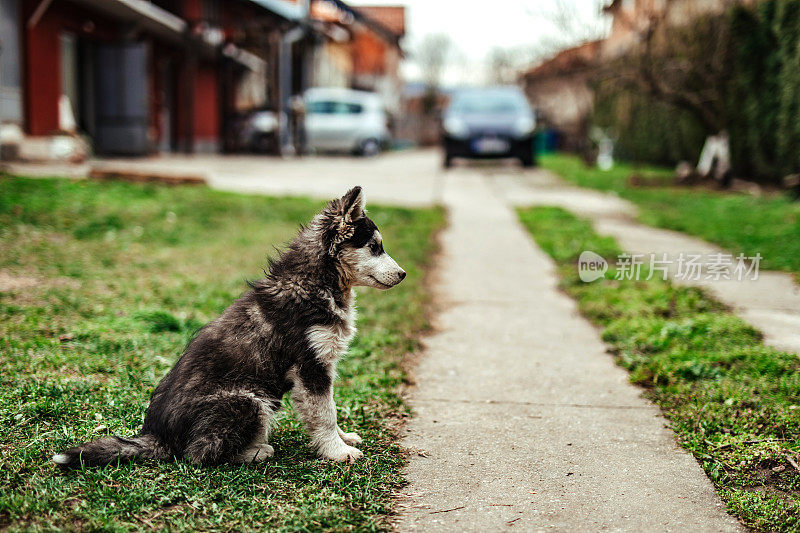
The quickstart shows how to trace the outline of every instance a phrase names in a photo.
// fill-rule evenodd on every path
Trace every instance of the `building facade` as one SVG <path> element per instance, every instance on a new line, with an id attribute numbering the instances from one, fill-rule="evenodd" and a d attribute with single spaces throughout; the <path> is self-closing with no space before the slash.
<path id="1" fill-rule="evenodd" d="M 314 64 L 313 85 L 320 87 L 345 87 L 379 93 L 387 110 L 395 115 L 400 112 L 402 85 L 400 65 L 403 56 L 401 41 L 405 34 L 405 8 L 401 6 L 361 6 L 353 7 L 339 0 L 311 0 L 311 16 L 316 28 L 324 38 L 316 52 Z"/>
<path id="2" fill-rule="evenodd" d="M 594 102 L 594 94 L 589 83 L 603 45 L 603 41 L 593 41 L 561 52 L 549 60 L 523 73 L 520 80 L 529 100 L 535 108 L 541 124 L 558 132 L 560 137 L 560 148 L 572 151 L 580 151 L 588 133 L 588 124 Z"/>
<path id="3" fill-rule="evenodd" d="M 141 155 L 160 151 L 208 152 L 237 149 L 237 125 L 242 114 L 255 109 L 271 108 L 280 113 L 291 94 L 302 90 L 303 77 L 295 71 L 302 66 L 303 34 L 296 40 L 290 32 L 304 25 L 303 6 L 274 0 L 29 0 L 0 0 L 0 121 L 18 124 L 28 136 L 36 137 L 78 132 L 88 137 L 96 154 Z"/>

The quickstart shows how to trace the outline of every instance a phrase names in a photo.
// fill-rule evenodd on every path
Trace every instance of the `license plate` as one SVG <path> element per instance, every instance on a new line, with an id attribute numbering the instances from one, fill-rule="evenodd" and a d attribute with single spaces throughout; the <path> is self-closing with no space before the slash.
<path id="1" fill-rule="evenodd" d="M 500 153 L 507 152 L 509 148 L 508 142 L 506 140 L 489 137 L 481 138 L 474 141 L 472 147 L 475 152 L 484 154 L 489 153 Z"/>

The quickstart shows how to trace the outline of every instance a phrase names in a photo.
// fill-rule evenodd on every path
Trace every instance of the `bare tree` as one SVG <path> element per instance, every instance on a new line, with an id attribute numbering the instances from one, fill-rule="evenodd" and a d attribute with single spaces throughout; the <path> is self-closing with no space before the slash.
<path id="1" fill-rule="evenodd" d="M 503 85 L 513 83 L 516 77 L 515 66 L 512 56 L 512 52 L 508 49 L 499 47 L 495 47 L 490 50 L 487 60 L 487 80 L 489 84 Z"/>
<path id="2" fill-rule="evenodd" d="M 637 18 L 628 22 L 637 35 L 639 44 L 629 56 L 612 66 L 621 83 L 646 94 L 655 99 L 691 112 L 710 133 L 717 133 L 725 129 L 724 91 L 729 72 L 729 57 L 730 27 L 725 18 L 714 14 L 697 12 L 685 1 L 666 0 L 662 3 L 651 3 L 649 8 L 640 8 Z M 680 4 L 682 13 L 679 18 L 672 13 L 673 6 Z M 684 25 L 677 26 L 682 20 L 691 21 Z M 739 0 L 729 0 L 728 5 Z"/>
<path id="3" fill-rule="evenodd" d="M 636 44 L 630 52 L 604 69 L 604 78 L 615 82 L 622 87 L 689 112 L 705 128 L 708 139 L 705 145 L 719 154 L 716 177 L 722 179 L 729 168 L 729 149 L 727 135 L 726 91 L 730 73 L 730 25 L 723 13 L 739 0 L 722 0 L 714 10 L 683 0 L 664 0 L 660 2 L 638 2 L 635 11 L 628 16 L 623 12 L 618 15 L 620 21 L 626 24 L 636 37 Z M 702 165 L 710 170 L 713 165 Z M 704 153 L 704 158 L 712 157 Z"/>
<path id="4" fill-rule="evenodd" d="M 495 47 L 491 49 L 487 55 L 485 62 L 485 71 L 484 78 L 487 83 L 495 85 L 507 85 L 517 83 L 520 71 L 527 67 L 541 58 L 541 49 L 536 45 L 503 48 L 501 47 Z"/>
<path id="5" fill-rule="evenodd" d="M 422 144 L 433 144 L 438 142 L 439 120 L 442 78 L 446 69 L 452 62 L 453 57 L 452 44 L 450 37 L 445 34 L 429 34 L 422 39 L 413 51 L 413 56 L 419 66 L 425 87 L 425 91 L 422 100 L 422 115 L 417 126 L 419 139 Z"/>
<path id="6" fill-rule="evenodd" d="M 445 34 L 430 34 L 425 36 L 419 44 L 414 55 L 421 70 L 422 76 L 427 88 L 430 90 L 438 91 L 443 73 L 447 65 L 452 45 L 450 37 Z"/>
<path id="7" fill-rule="evenodd" d="M 607 18 L 598 16 L 607 2 L 606 0 L 587 0 L 583 3 L 572 0 L 552 0 L 548 2 L 542 2 L 538 0 L 529 0 L 526 6 L 526 11 L 531 18 L 548 21 L 552 27 L 552 31 L 546 32 L 539 36 L 536 45 L 541 59 L 578 44 L 603 38 L 607 32 L 608 23 Z"/>

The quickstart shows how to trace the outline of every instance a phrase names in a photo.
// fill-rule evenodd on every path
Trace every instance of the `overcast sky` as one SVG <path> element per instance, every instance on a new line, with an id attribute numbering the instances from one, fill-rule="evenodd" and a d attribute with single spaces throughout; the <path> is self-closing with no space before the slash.
<path id="1" fill-rule="evenodd" d="M 446 33 L 454 43 L 451 63 L 445 74 L 446 84 L 480 83 L 485 78 L 487 53 L 494 47 L 517 49 L 521 61 L 526 63 L 549 50 L 571 41 L 582 40 L 583 34 L 602 32 L 606 25 L 601 21 L 600 7 L 605 0 L 494 0 L 488 1 L 466 0 L 349 0 L 350 5 L 405 5 L 407 34 L 403 44 L 410 56 L 402 68 L 406 79 L 410 81 L 419 79 L 419 70 L 413 59 L 413 49 L 426 34 Z M 554 21 L 554 14 L 566 12 L 569 16 L 567 24 L 574 26 L 570 29 Z"/>

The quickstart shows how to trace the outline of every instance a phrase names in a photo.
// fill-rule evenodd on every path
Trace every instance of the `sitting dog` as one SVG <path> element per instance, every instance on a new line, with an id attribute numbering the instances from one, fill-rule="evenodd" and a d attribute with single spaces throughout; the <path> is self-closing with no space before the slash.
<path id="1" fill-rule="evenodd" d="M 261 462 L 275 453 L 268 441 L 270 423 L 285 393 L 291 390 L 294 407 L 304 423 L 318 454 L 327 460 L 352 462 L 364 456 L 355 446 L 363 442 L 356 433 L 346 433 L 338 426 L 332 388 L 338 358 L 345 353 L 355 331 L 354 286 L 367 286 L 386 290 L 400 283 L 407 273 L 383 250 L 381 233 L 365 213 L 364 198 L 360 187 L 355 187 L 343 196 L 330 202 L 298 235 L 277 259 L 271 261 L 267 277 L 249 284 L 251 289 L 227 308 L 221 316 L 198 331 L 170 372 L 164 377 L 152 395 L 140 434 L 134 438 L 106 437 L 67 450 L 52 457 L 53 461 L 64 468 L 108 464 L 118 460 L 183 458 L 202 465 Z"/>

